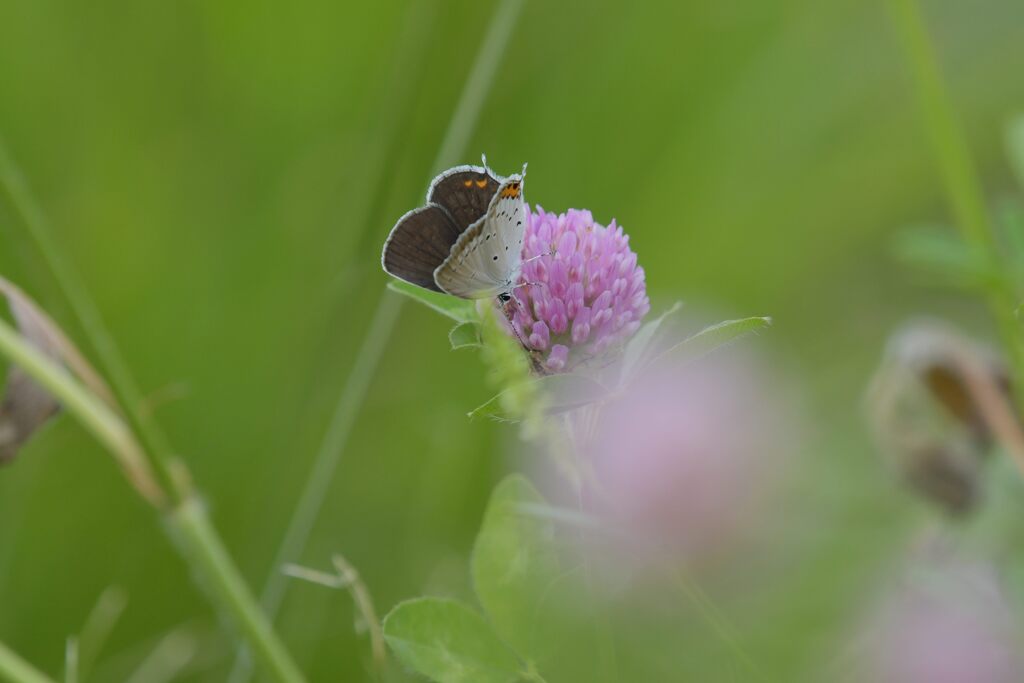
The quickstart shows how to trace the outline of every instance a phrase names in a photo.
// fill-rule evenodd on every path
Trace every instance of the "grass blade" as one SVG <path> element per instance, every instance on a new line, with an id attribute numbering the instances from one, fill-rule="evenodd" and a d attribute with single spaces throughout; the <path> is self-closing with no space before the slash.
<path id="1" fill-rule="evenodd" d="M 4 643 L 0 641 L 0 678 L 13 683 L 55 683 L 52 679 L 48 677 L 23 659 L 16 653 L 8 648 Z"/>
<path id="2" fill-rule="evenodd" d="M 285 577 L 275 569 L 298 558 L 307 541 L 345 448 L 351 429 L 387 341 L 391 334 L 402 306 L 402 299 L 385 294 L 379 301 L 373 320 L 354 363 L 352 371 L 343 388 L 321 447 L 315 459 L 298 504 L 275 558 L 272 570 L 261 595 L 261 603 L 272 619 L 278 612 L 287 589 Z M 433 166 L 435 172 L 454 164 L 462 154 L 479 117 L 479 113 L 503 56 L 524 0 L 503 0 L 496 10 L 456 107 Z M 248 680 L 251 668 L 246 654 L 240 652 L 229 680 L 234 683 Z"/>

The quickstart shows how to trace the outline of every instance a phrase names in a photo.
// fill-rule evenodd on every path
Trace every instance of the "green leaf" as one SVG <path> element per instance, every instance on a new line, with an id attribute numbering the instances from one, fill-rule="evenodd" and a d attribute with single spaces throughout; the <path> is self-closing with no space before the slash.
<path id="1" fill-rule="evenodd" d="M 548 520 L 521 512 L 522 505 L 544 505 L 545 501 L 531 484 L 522 476 L 514 475 L 507 478 L 497 486 L 492 494 L 481 529 L 476 540 L 472 560 L 472 572 L 477 595 L 490 617 L 498 634 L 531 663 L 541 660 L 557 645 L 559 638 L 551 634 L 560 612 L 552 603 L 557 591 L 550 590 L 560 578 L 559 562 L 554 537 L 554 525 Z"/>
<path id="2" fill-rule="evenodd" d="M 550 414 L 559 414 L 579 408 L 604 398 L 609 394 L 608 389 L 598 381 L 585 375 L 567 373 L 541 377 L 527 382 L 533 391 L 542 393 L 546 398 L 544 405 L 545 411 Z M 467 414 L 472 419 L 483 417 L 506 422 L 514 422 L 520 419 L 506 408 L 504 398 L 505 392 L 501 392 Z"/>
<path id="3" fill-rule="evenodd" d="M 475 322 L 479 319 L 473 302 L 422 288 L 403 281 L 393 280 L 387 284 L 389 289 L 412 299 L 460 323 Z"/>
<path id="4" fill-rule="evenodd" d="M 496 421 L 507 422 L 518 422 L 518 418 L 509 414 L 504 405 L 504 401 L 503 397 L 506 392 L 500 392 L 489 399 L 468 413 L 467 416 L 471 419 L 486 417 Z"/>
<path id="5" fill-rule="evenodd" d="M 734 341 L 743 336 L 757 332 L 770 326 L 772 322 L 771 317 L 749 317 L 741 319 L 729 320 L 707 327 L 660 353 L 646 365 L 649 366 L 666 359 L 671 356 L 680 356 L 686 359 L 693 359 L 707 354 L 722 346 Z"/>
<path id="6" fill-rule="evenodd" d="M 425 597 L 400 603 L 383 620 L 383 629 L 386 641 L 396 656 L 405 666 L 439 683 L 512 683 L 524 679 L 518 658 L 501 642 L 491 626 L 472 608 L 456 600 Z"/>
<path id="7" fill-rule="evenodd" d="M 647 360 L 656 353 L 656 339 L 664 321 L 678 311 L 682 306 L 681 302 L 677 302 L 656 319 L 644 324 L 631 339 L 627 345 L 624 353 L 621 376 L 624 378 L 632 376 Z"/>
<path id="8" fill-rule="evenodd" d="M 479 327 L 475 322 L 466 322 L 455 325 L 449 332 L 449 340 L 452 350 L 480 347 L 481 343 Z"/>

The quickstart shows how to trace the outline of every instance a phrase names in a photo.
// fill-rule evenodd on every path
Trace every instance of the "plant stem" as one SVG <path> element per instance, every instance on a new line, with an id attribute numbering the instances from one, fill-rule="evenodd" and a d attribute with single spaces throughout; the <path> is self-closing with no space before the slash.
<path id="1" fill-rule="evenodd" d="M 671 573 L 682 594 L 697 610 L 704 621 L 709 625 L 716 635 L 729 649 L 750 676 L 750 680 L 763 680 L 753 661 L 740 644 L 734 628 L 714 603 L 684 569 L 680 568 Z"/>
<path id="2" fill-rule="evenodd" d="M 226 551 L 198 500 L 192 496 L 163 514 L 179 542 L 181 553 L 219 606 L 229 615 L 241 634 L 274 679 L 283 683 L 302 681 L 303 677 L 280 642 Z M 100 399 L 86 390 L 65 370 L 30 344 L 4 321 L 0 319 L 0 352 L 55 396 L 65 408 L 117 458 L 138 488 L 145 493 L 146 487 L 154 486 L 149 465 L 132 433 L 116 414 Z"/>
<path id="3" fill-rule="evenodd" d="M 133 435 L 120 418 L 102 401 L 88 391 L 60 366 L 29 343 L 5 321 L 0 320 L 0 351 L 43 387 L 59 399 L 60 403 L 70 412 L 114 455 L 134 485 L 148 500 L 159 501 L 162 497 L 162 492 L 155 480 L 149 465 Z"/>
<path id="4" fill-rule="evenodd" d="M 303 676 L 277 637 L 269 620 L 261 610 L 232 561 L 211 523 L 204 507 L 199 500 L 193 498 L 182 503 L 166 517 L 174 536 L 179 542 L 183 555 L 192 560 L 192 567 L 200 569 L 204 585 L 226 614 L 233 618 L 253 653 L 275 680 L 289 683 L 304 681 Z"/>
<path id="5" fill-rule="evenodd" d="M 955 114 L 925 22 L 916 0 L 888 0 L 891 12 L 914 77 L 920 107 L 924 118 L 932 148 L 938 162 L 946 194 L 965 242 L 981 254 L 1001 272 L 1008 272 L 1005 260 L 1000 252 L 980 182 L 965 137 Z M 1008 279 L 1002 278 L 987 285 L 988 304 L 997 324 L 1009 357 L 1016 386 L 1021 387 L 1024 380 L 1024 347 L 1022 343 L 1020 326 L 1015 319 L 1016 298 Z"/>
<path id="6" fill-rule="evenodd" d="M 0 642 L 0 678 L 11 683 L 55 683 L 52 679 L 39 671 L 13 651 L 8 648 L 4 643 Z"/>
<path id="7" fill-rule="evenodd" d="M 177 476 L 184 468 L 173 453 L 164 435 L 151 415 L 141 409 L 143 403 L 142 394 L 127 368 L 113 338 L 109 333 L 95 304 L 74 268 L 52 235 L 44 214 L 35 200 L 23 175 L 0 138 L 0 189 L 8 198 L 25 227 L 98 357 L 102 369 L 110 380 L 112 389 L 129 424 L 142 442 L 141 455 L 151 461 L 153 471 L 163 490 L 172 502 L 179 502 L 188 495 L 188 477 Z"/>
<path id="8" fill-rule="evenodd" d="M 288 585 L 283 574 L 276 569 L 298 558 L 304 547 L 328 492 L 356 416 L 400 311 L 402 298 L 389 292 L 384 292 L 368 331 L 357 354 L 351 373 L 344 387 L 331 422 L 317 454 L 291 521 L 274 560 L 275 571 L 263 591 L 261 603 L 270 615 L 276 614 Z"/>

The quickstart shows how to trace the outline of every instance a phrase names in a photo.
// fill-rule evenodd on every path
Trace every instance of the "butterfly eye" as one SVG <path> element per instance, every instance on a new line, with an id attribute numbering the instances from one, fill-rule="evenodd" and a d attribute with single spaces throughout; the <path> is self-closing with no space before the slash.
<path id="1" fill-rule="evenodd" d="M 503 292 L 497 295 L 498 301 L 502 304 L 504 304 L 511 300 L 511 295 L 507 292 Z"/>

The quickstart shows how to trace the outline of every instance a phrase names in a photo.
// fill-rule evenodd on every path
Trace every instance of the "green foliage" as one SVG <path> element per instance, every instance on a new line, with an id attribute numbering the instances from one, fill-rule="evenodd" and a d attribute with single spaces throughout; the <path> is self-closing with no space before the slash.
<path id="1" fill-rule="evenodd" d="M 549 628 L 554 595 L 551 591 L 560 576 L 560 564 L 554 540 L 555 526 L 548 520 L 523 514 L 522 505 L 544 505 L 544 500 L 530 482 L 521 476 L 510 476 L 498 485 L 492 494 L 481 528 L 475 542 L 472 560 L 472 574 L 477 595 L 500 636 L 513 646 L 522 657 L 535 663 L 545 658 L 558 643 Z"/>
<path id="2" fill-rule="evenodd" d="M 479 317 L 473 302 L 445 294 L 431 291 L 400 280 L 390 280 L 387 285 L 389 289 L 412 299 L 450 318 L 460 324 L 465 323 L 476 322 Z"/>
<path id="3" fill-rule="evenodd" d="M 495 399 L 500 410 L 508 419 L 523 422 L 523 437 L 533 438 L 539 435 L 544 428 L 543 421 L 546 408 L 546 397 L 538 391 L 531 373 L 530 361 L 517 340 L 507 333 L 498 317 L 498 312 L 492 307 L 486 307 L 481 318 L 481 335 L 484 342 L 481 355 L 488 374 L 490 384 L 502 390 Z"/>
<path id="4" fill-rule="evenodd" d="M 565 373 L 545 376 L 528 380 L 530 393 L 543 397 L 546 414 L 552 415 L 566 412 L 582 407 L 607 396 L 610 391 L 596 379 L 580 374 Z M 522 418 L 522 412 L 507 410 L 510 403 L 514 408 L 518 403 L 509 401 L 502 391 L 469 413 L 470 418 L 486 417 L 500 421 L 519 422 Z"/>
<path id="5" fill-rule="evenodd" d="M 409 668 L 440 683 L 513 683 L 524 679 L 518 658 L 499 640 L 490 624 L 473 609 L 458 601 L 438 598 L 419 598 L 398 604 L 384 620 L 383 627 L 386 641 L 400 661 Z"/>
<path id="6" fill-rule="evenodd" d="M 255 587 L 272 571 L 269 560 L 331 419 L 331 406 L 353 369 L 384 282 L 377 255 L 395 219 L 420 204 L 494 10 L 493 3 L 422 1 L 355 4 L 308 0 L 255 10 L 252 3 L 47 2 L 11 0 L 0 4 L 0 131 L 92 294 L 151 410 L 203 488 L 219 527 Z M 598 221 L 621 220 L 646 272 L 651 297 L 776 315 L 777 329 L 755 342 L 759 352 L 792 358 L 813 416 L 814 443 L 799 450 L 787 526 L 771 539 L 763 572 L 728 577 L 732 611 L 784 681 L 821 680 L 811 668 L 845 646 L 847 620 L 888 558 L 905 550 L 908 528 L 922 521 L 876 459 L 856 406 L 890 323 L 918 311 L 976 321 L 961 298 L 922 292 L 886 258 L 893 231 L 905 221 L 951 221 L 939 197 L 935 165 L 911 108 L 908 75 L 878 2 L 693 3 L 628 3 L 594 0 L 583 13 L 573 3 L 527 2 L 492 89 L 475 99 L 482 125 L 462 127 L 466 145 L 451 163 L 477 163 L 483 150 L 499 173 L 530 162 L 527 199 L 548 209 L 590 208 Z M 349 552 L 377 596 L 409 596 L 467 557 L 490 489 L 508 461 L 508 426 L 464 419 L 464 412 L 487 397 L 473 352 L 441 352 L 449 322 L 410 305 L 382 346 L 382 360 L 352 421 L 351 439 L 304 558 Z M 184 622 L 208 625 L 216 618 L 115 468 L 98 466 L 99 448 L 71 419 L 61 419 L 0 474 L 0 638 L 44 671 L 60 672 L 64 637 L 76 631 L 102 588 L 116 582 L 131 595 L 127 610 L 88 681 L 127 681 L 140 643 Z M 980 172 L 989 188 L 1007 187 L 1006 163 L 991 146 L 1009 103 L 1024 102 L 1023 4 L 1017 0 L 925 4 L 946 67 L 955 70 L 958 112 L 979 148 Z M 671 624 L 636 606 L 618 637 L 619 681 L 744 680 L 718 666 L 719 650 L 705 647 L 688 611 L 667 606 Z M 292 587 L 277 623 L 288 642 L 297 644 L 311 680 L 367 681 L 365 645 L 348 627 L 346 602 L 307 587 Z M 10 199 L 0 189 L 0 270 L 25 286 L 80 343 L 85 339 L 21 232 Z M 222 683 L 234 648 L 227 638 L 203 639 L 202 655 L 189 665 L 188 681 Z"/>
<path id="7" fill-rule="evenodd" d="M 449 332 L 448 337 L 452 350 L 457 350 L 465 348 L 475 348 L 481 345 L 479 326 L 474 322 L 465 322 L 455 325 Z"/>
<path id="8" fill-rule="evenodd" d="M 664 336 L 664 323 L 683 307 L 680 302 L 676 302 L 667 310 L 655 319 L 644 324 L 640 328 L 627 344 L 624 353 L 622 365 L 622 378 L 631 377 L 657 354 L 659 346 L 659 338 Z"/>
<path id="9" fill-rule="evenodd" d="M 637 364 L 634 373 L 641 373 L 647 368 L 662 362 L 676 363 L 694 360 L 743 337 L 765 329 L 773 323 L 770 317 L 748 317 L 743 319 L 728 320 L 709 326 L 655 354 L 648 362 Z"/>
<path id="10" fill-rule="evenodd" d="M 488 617 L 487 621 L 470 607 L 456 601 L 433 598 L 421 598 L 401 603 L 384 619 L 385 638 L 400 661 L 408 667 L 439 682 L 541 680 L 535 666 L 559 647 L 558 626 L 560 611 L 554 608 L 559 592 L 558 582 L 566 576 L 560 566 L 553 522 L 543 516 L 529 513 L 526 508 L 547 510 L 547 504 L 533 486 L 522 476 L 512 475 L 495 487 L 474 546 L 471 571 L 476 593 Z"/>

